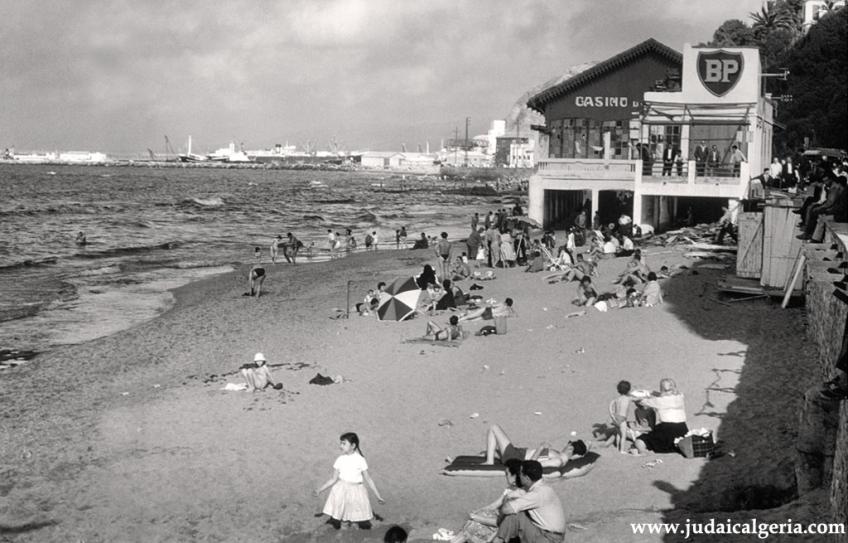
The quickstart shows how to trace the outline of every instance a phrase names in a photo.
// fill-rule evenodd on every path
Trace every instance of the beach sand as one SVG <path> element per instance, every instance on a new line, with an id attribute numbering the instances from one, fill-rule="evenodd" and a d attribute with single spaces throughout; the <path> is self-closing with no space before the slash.
<path id="1" fill-rule="evenodd" d="M 662 377 L 672 377 L 686 396 L 689 428 L 713 428 L 729 454 L 711 461 L 666 454 L 655 467 L 642 467 L 656 457 L 625 457 L 612 448 L 602 449 L 596 468 L 584 478 L 550 482 L 563 501 L 569 523 L 569 541 L 678 541 L 674 536 L 634 536 L 629 523 L 717 519 L 824 520 L 822 494 L 793 502 L 792 458 L 796 413 L 803 389 L 821 378 L 813 373 L 815 353 L 804 338 L 804 312 L 764 300 L 721 304 L 715 289 L 721 270 L 687 270 L 665 282 L 666 303 L 660 307 L 588 312 L 585 316 L 568 319 L 576 283 L 551 285 L 519 268 L 496 271 L 497 280 L 482 282 L 484 298 L 515 298 L 518 317 L 509 319 L 507 335 L 468 338 L 457 348 L 402 342 L 423 334 L 425 321 L 381 322 L 372 317 L 330 318 L 346 305 L 346 282 L 351 281 L 351 305 L 379 281 L 414 274 L 434 256 L 427 250 L 366 253 L 325 263 L 270 266 L 261 299 L 244 297 L 246 269 L 177 288 L 175 307 L 158 318 L 112 336 L 51 352 L 0 376 L 0 541 L 380 541 L 387 525 L 400 524 L 410 530 L 410 540 L 429 540 L 439 528 L 460 529 L 468 512 L 492 501 L 503 488 L 503 478 L 447 477 L 439 473 L 447 457 L 483 451 L 488 424 L 500 423 L 516 444 L 531 447 L 544 440 L 559 444 L 576 437 L 591 440 L 593 425 L 604 423 L 617 381 L 628 378 L 636 388 L 655 389 Z M 374 480 L 387 503 L 371 502 L 382 519 L 372 531 L 332 530 L 317 516 L 327 493 L 316 499 L 313 491 L 331 476 L 341 432 L 357 431 Z M 222 392 L 226 382 L 242 382 L 235 370 L 261 350 L 287 392 Z M 649 266 L 698 266 L 674 248 L 648 247 Z M 626 258 L 603 261 L 598 285 L 603 291 L 624 267 Z M 317 372 L 344 379 L 328 387 L 307 384 Z M 472 332 L 489 323 L 469 323 Z M 751 541 L 748 535 L 721 541 Z"/>

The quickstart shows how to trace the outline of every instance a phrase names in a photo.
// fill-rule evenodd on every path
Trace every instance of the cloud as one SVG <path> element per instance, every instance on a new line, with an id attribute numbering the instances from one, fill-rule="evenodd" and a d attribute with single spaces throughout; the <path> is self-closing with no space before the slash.
<path id="1" fill-rule="evenodd" d="M 651 36 L 679 50 L 685 41 L 705 41 L 725 18 L 744 18 L 760 5 L 760 0 L 697 2 L 642 0 L 637 2 L 580 0 L 563 3 L 523 0 L 396 2 L 385 0 L 297 0 L 281 3 L 258 0 L 229 0 L 222 3 L 149 1 L 77 2 L 23 2 L 0 0 L 0 46 L 4 52 L 0 97 L 8 107 L 0 109 L 0 144 L 28 148 L 94 148 L 109 151 L 143 151 L 169 133 L 174 141 L 193 133 L 197 142 L 215 148 L 235 137 L 256 148 L 287 140 L 326 140 L 335 136 L 355 148 L 400 141 L 407 136 L 438 141 L 471 115 L 473 132 L 484 132 L 491 119 L 502 117 L 521 93 L 578 63 L 607 58 Z"/>

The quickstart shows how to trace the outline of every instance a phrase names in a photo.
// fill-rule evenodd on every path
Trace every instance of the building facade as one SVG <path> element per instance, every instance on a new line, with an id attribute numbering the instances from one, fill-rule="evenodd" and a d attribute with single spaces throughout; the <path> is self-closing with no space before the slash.
<path id="1" fill-rule="evenodd" d="M 581 209 L 588 207 L 605 223 L 615 222 L 622 213 L 633 217 L 634 222 L 662 229 L 688 215 L 698 222 L 717 220 L 724 205 L 733 205 L 745 196 L 751 175 L 769 162 L 773 122 L 771 101 L 762 94 L 759 53 L 756 48 L 708 49 L 685 45 L 682 55 L 653 40 L 648 40 L 531 99 L 528 105 L 544 112 L 551 142 L 549 159 L 539 161 L 539 168 L 529 185 L 529 215 L 547 227 L 566 228 Z"/>
<path id="2" fill-rule="evenodd" d="M 634 166 L 626 165 L 627 172 L 618 171 L 620 165 L 606 167 L 604 161 L 638 159 L 634 143 L 641 138 L 639 119 L 644 93 L 679 76 L 682 65 L 682 54 L 652 38 L 583 71 L 575 76 L 530 98 L 528 107 L 544 114 L 548 146 L 547 159 L 539 161 L 539 172 L 531 181 L 531 206 L 536 208 L 536 218 L 547 227 L 566 227 L 585 205 L 591 199 L 593 212 L 600 210 L 604 222 L 610 222 L 622 212 L 632 213 L 633 176 L 629 172 Z"/>

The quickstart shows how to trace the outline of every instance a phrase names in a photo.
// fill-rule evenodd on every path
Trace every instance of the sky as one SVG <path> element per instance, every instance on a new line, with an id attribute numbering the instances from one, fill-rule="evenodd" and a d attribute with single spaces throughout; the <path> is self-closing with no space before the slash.
<path id="1" fill-rule="evenodd" d="M 290 0 L 274 2 L 263 0 L 182 1 L 136 0 L 0 0 L 0 148 L 13 147 L 17 150 L 89 150 L 120 154 L 164 152 L 166 135 L 176 150 L 184 152 L 189 134 L 193 137 L 193 152 L 210 152 L 233 141 L 253 150 L 287 143 L 325 151 L 333 144 L 345 150 L 400 150 L 403 142 L 410 151 L 429 142 L 432 150 L 458 130 L 464 136 L 465 119 L 470 116 L 470 135 L 485 133 L 493 119 L 504 118 L 523 92 L 561 74 L 575 64 L 606 59 L 651 37 L 679 51 L 685 43 L 705 42 L 725 19 L 743 19 L 761 6 L 763 0 L 566 0 L 556 1 L 514 0 Z"/>

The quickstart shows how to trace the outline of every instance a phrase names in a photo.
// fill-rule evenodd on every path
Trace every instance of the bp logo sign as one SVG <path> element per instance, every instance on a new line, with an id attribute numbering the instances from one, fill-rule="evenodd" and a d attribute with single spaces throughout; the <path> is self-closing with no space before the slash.
<path id="1" fill-rule="evenodd" d="M 744 63 L 742 53 L 735 53 L 722 50 L 710 52 L 699 52 L 697 59 L 697 70 L 699 79 L 703 85 L 709 92 L 718 97 L 723 96 L 733 89 L 741 78 Z"/>

